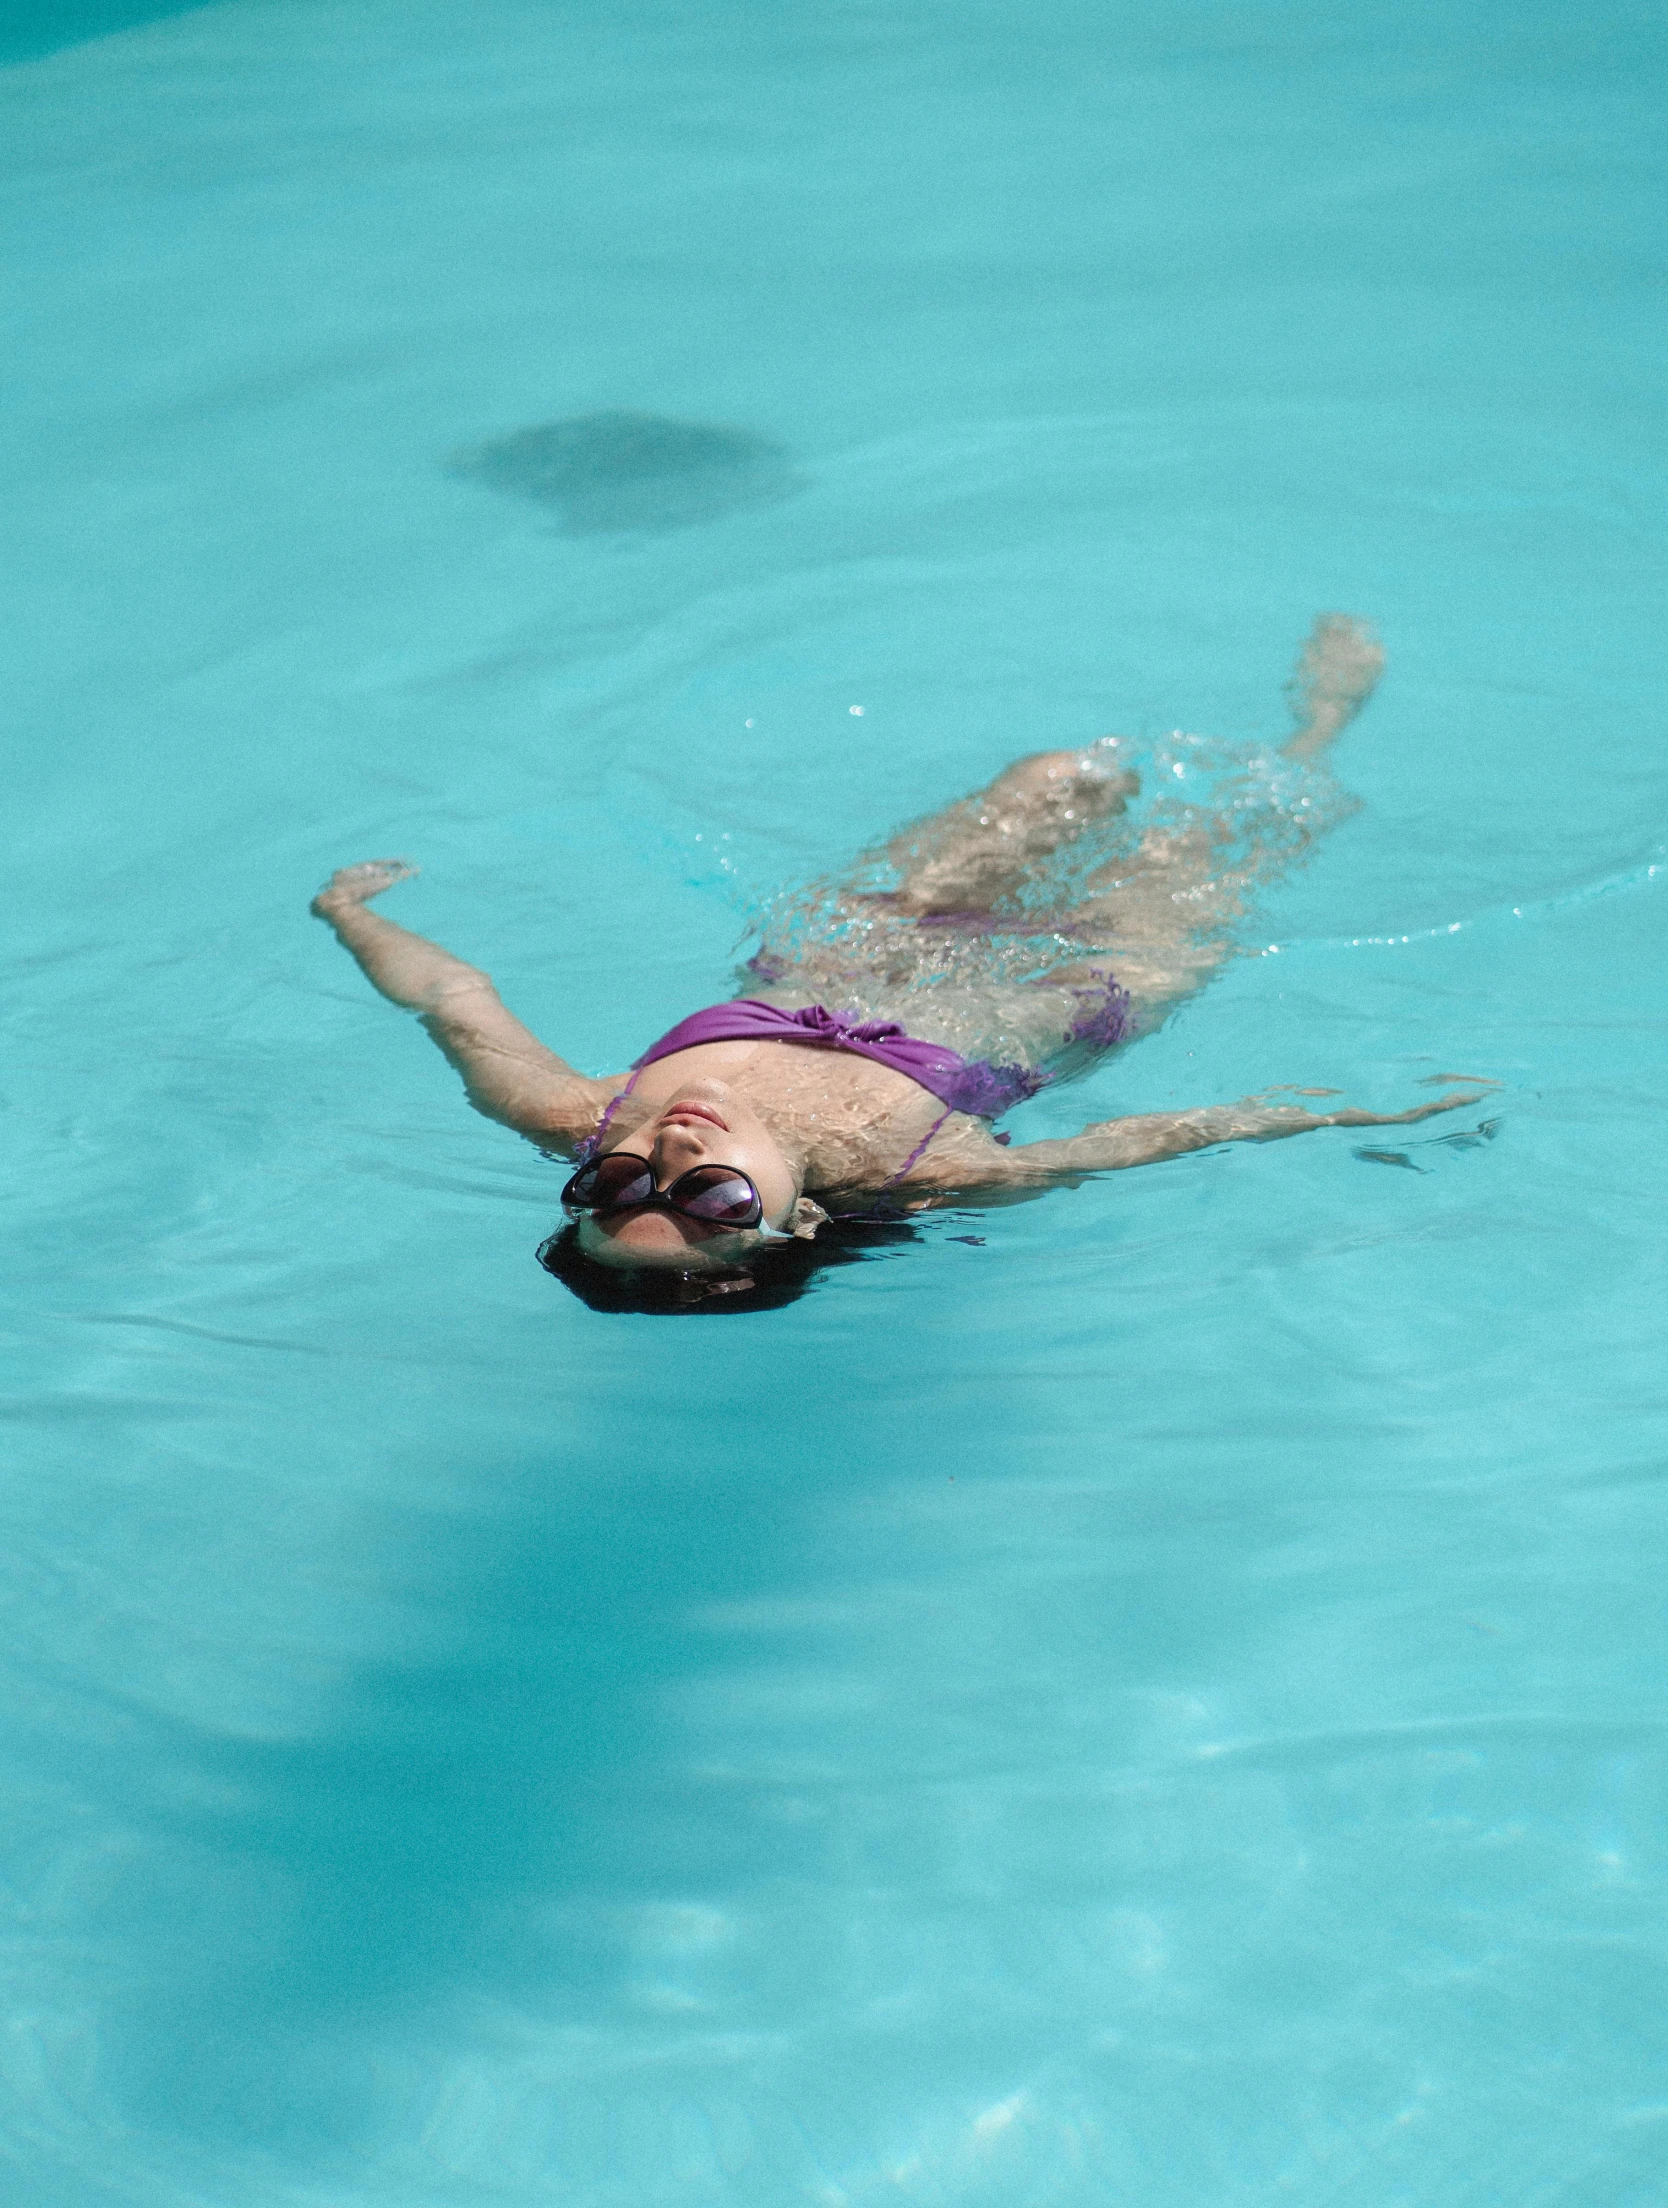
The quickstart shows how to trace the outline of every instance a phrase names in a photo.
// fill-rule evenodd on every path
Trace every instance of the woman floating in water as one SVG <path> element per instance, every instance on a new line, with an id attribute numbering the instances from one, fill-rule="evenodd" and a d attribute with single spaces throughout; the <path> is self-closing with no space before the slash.
<path id="1" fill-rule="evenodd" d="M 1017 761 L 980 792 L 904 831 L 839 882 L 811 886 L 768 916 L 739 999 L 694 1014 L 648 1048 L 629 1075 L 591 1079 L 545 1047 L 503 1007 L 489 977 L 371 911 L 367 902 L 413 871 L 402 861 L 373 861 L 340 870 L 312 903 L 384 996 L 419 1014 L 481 1111 L 578 1166 L 562 1193 L 570 1221 L 540 1249 L 541 1262 L 597 1309 L 696 1312 L 769 1307 L 800 1294 L 818 1264 L 851 1259 L 863 1242 L 898 1236 L 912 1210 L 1018 1201 L 1096 1173 L 1152 1163 L 1227 1141 L 1268 1141 L 1321 1128 L 1403 1125 L 1478 1099 L 1452 1093 L 1400 1113 L 1317 1111 L 1261 1099 L 1096 1122 L 1073 1137 L 1010 1146 L 992 1125 L 1009 1107 L 1154 1028 L 1220 964 L 1254 885 L 1291 861 L 1348 806 L 1317 760 L 1372 692 L 1383 654 L 1360 622 L 1330 615 L 1317 622 L 1290 688 L 1298 729 L 1277 756 L 1237 753 L 1178 736 L 1160 750 L 1157 800 L 1145 801 L 1119 738 Z"/>

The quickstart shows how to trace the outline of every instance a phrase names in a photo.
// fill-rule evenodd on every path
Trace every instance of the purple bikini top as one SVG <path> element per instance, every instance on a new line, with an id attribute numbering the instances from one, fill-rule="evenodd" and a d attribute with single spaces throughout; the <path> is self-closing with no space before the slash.
<path id="1" fill-rule="evenodd" d="M 743 999 L 698 1011 L 667 1032 L 635 1061 L 629 1083 L 607 1106 L 594 1133 L 579 1145 L 576 1154 L 582 1162 L 598 1152 L 616 1111 L 648 1064 L 699 1044 L 731 1040 L 781 1040 L 860 1054 L 907 1076 L 942 1102 L 944 1111 L 885 1185 L 891 1187 L 908 1174 L 953 1111 L 993 1119 L 1043 1086 L 1048 1077 L 1017 1065 L 997 1067 L 986 1061 L 969 1062 L 951 1049 L 913 1038 L 896 1022 L 846 1019 L 817 1004 L 788 1011 L 756 999 Z"/>
<path id="2" fill-rule="evenodd" d="M 812 1005 L 789 1011 L 756 999 L 743 999 L 697 1011 L 664 1035 L 635 1061 L 636 1071 L 677 1052 L 706 1042 L 773 1039 L 859 1054 L 903 1074 L 937 1097 L 950 1110 L 993 1120 L 1043 1086 L 1047 1077 L 1017 1065 L 997 1066 L 985 1060 L 970 1062 L 949 1048 L 914 1038 L 895 1022 L 861 1020 Z"/>

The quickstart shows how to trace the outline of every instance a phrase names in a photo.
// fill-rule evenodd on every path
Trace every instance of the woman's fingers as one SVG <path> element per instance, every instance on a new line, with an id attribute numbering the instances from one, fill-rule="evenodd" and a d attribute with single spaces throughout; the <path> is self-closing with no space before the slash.
<path id="1" fill-rule="evenodd" d="M 1415 1123 L 1433 1115 L 1485 1101 L 1487 1093 L 1476 1091 L 1455 1092 L 1419 1105 L 1396 1115 L 1371 1115 L 1373 1123 L 1386 1125 Z"/>
<path id="2" fill-rule="evenodd" d="M 1410 1118 L 1418 1118 L 1487 1101 L 1487 1093 L 1482 1091 L 1465 1091 L 1450 1093 L 1416 1108 L 1406 1116 Z"/>
<path id="3" fill-rule="evenodd" d="M 1350 1107 L 1321 1117 L 1313 1124 L 1345 1126 L 1385 1126 L 1416 1123 L 1433 1115 L 1487 1100 L 1485 1092 L 1461 1091 L 1424 1103 L 1397 1114 L 1380 1114 Z"/>

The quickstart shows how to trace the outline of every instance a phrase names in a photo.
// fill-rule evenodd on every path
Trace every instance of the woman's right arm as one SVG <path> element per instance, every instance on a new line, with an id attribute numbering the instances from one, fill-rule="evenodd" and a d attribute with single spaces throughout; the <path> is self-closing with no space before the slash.
<path id="1" fill-rule="evenodd" d="M 310 905 L 314 915 L 328 923 L 380 994 L 416 1015 L 462 1079 L 474 1108 L 546 1148 L 567 1151 L 594 1129 L 601 1109 L 620 1084 L 586 1078 L 536 1039 L 504 1006 L 489 976 L 369 909 L 368 900 L 416 871 L 403 861 L 373 861 L 338 870 Z"/>

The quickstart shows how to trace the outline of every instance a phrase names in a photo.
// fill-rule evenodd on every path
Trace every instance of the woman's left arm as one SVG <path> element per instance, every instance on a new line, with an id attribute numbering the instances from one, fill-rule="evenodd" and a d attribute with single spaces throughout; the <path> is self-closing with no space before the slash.
<path id="1" fill-rule="evenodd" d="M 416 1014 L 447 1059 L 461 1075 L 473 1108 L 545 1147 L 567 1150 L 594 1128 L 600 1109 L 619 1084 L 588 1079 L 547 1048 L 505 1008 L 489 976 L 424 938 L 370 911 L 368 900 L 416 871 L 403 861 L 374 861 L 338 870 L 310 905 L 314 915 L 327 922 L 381 995 Z"/>
<path id="2" fill-rule="evenodd" d="M 1353 1107 L 1320 1114 L 1295 1105 L 1271 1103 L 1260 1097 L 1177 1112 L 1134 1116 L 1092 1125 L 1074 1138 L 1028 1145 L 1011 1155 L 1029 1160 L 1033 1170 L 1100 1171 L 1163 1161 L 1223 1143 L 1242 1141 L 1267 1142 L 1321 1129 L 1410 1125 L 1444 1112 L 1482 1101 L 1484 1092 L 1460 1090 L 1396 1114 L 1380 1114 Z"/>
<path id="3" fill-rule="evenodd" d="M 997 1202 L 1021 1199 L 1085 1175 L 1159 1162 L 1223 1143 L 1238 1141 L 1266 1142 L 1321 1129 L 1408 1125 L 1483 1100 L 1484 1091 L 1457 1091 L 1397 1114 L 1380 1114 L 1356 1108 L 1320 1113 L 1256 1097 L 1178 1112 L 1138 1115 L 1090 1125 L 1077 1135 L 1001 1149 L 987 1139 L 977 1147 L 946 1144 L 936 1157 L 930 1152 L 901 1188 L 924 1195 L 929 1202 L 960 1197 Z"/>

